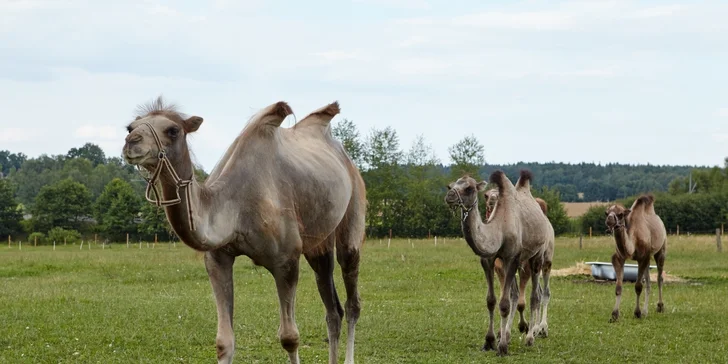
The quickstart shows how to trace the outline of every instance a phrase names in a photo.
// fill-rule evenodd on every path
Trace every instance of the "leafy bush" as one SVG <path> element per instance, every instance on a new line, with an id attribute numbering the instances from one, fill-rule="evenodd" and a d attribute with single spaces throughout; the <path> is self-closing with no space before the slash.
<path id="1" fill-rule="evenodd" d="M 28 237 L 29 244 L 30 243 L 34 243 L 36 242 L 40 244 L 44 244 L 46 241 L 46 235 L 42 233 L 38 232 L 32 232 Z"/>
<path id="2" fill-rule="evenodd" d="M 69 244 L 79 242 L 81 238 L 81 236 L 79 232 L 75 230 L 68 230 L 58 227 L 56 227 L 48 231 L 48 241 L 51 242 L 55 241 L 57 244 L 65 241 Z"/>

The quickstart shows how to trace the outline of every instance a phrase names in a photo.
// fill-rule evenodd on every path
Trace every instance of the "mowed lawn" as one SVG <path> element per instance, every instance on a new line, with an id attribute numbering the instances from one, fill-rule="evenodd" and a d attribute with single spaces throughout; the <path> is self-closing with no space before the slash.
<path id="1" fill-rule="evenodd" d="M 494 352 L 481 352 L 487 321 L 484 276 L 477 259 L 461 239 L 418 241 L 394 240 L 388 249 L 386 240 L 368 240 L 363 248 L 360 281 L 363 309 L 357 332 L 356 358 L 359 363 L 606 362 L 728 362 L 728 252 L 716 254 L 715 237 L 669 237 L 666 272 L 689 280 L 685 283 L 666 283 L 664 294 L 667 313 L 656 314 L 657 286 L 654 282 L 648 317 L 634 320 L 634 284 L 625 283 L 620 323 L 608 323 L 614 300 L 614 283 L 598 283 L 586 275 L 553 278 L 548 339 L 537 339 L 534 347 L 523 346 L 523 338 L 514 327 L 509 358 L 497 358 Z M 102 250 L 101 244 L 80 250 L 77 246 L 39 247 L 0 247 L 0 363 L 49 363 L 68 362 L 101 363 L 215 363 L 216 312 L 202 256 L 183 245 L 158 244 L 155 248 L 115 244 Z M 279 319 L 273 279 L 265 269 L 253 265 L 248 258 L 240 257 L 235 266 L 235 305 L 236 363 L 287 363 L 287 357 L 276 337 Z M 326 363 L 327 351 L 324 311 L 316 289 L 313 273 L 303 258 L 295 312 L 301 337 L 300 356 L 303 363 Z M 566 268 L 583 261 L 610 261 L 614 243 L 608 238 L 584 239 L 584 249 L 578 248 L 578 239 L 558 238 L 554 269 Z M 342 303 L 345 297 L 338 266 L 335 277 Z M 339 359 L 343 362 L 346 330 L 344 325 Z"/>

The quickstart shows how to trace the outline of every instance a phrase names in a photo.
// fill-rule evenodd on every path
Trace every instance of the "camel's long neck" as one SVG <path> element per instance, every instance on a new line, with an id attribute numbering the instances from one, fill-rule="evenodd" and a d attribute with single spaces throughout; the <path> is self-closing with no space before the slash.
<path id="1" fill-rule="evenodd" d="M 486 224 L 482 222 L 479 209 L 476 202 L 466 218 L 462 222 L 462 227 L 464 238 L 475 254 L 482 256 L 490 256 L 494 254 L 500 249 L 501 245 L 500 231 L 494 227 L 496 227 L 495 223 Z"/>
<path id="2" fill-rule="evenodd" d="M 182 241 L 193 249 L 203 251 L 214 249 L 219 245 L 219 242 L 213 241 L 205 234 L 206 228 L 206 221 L 202 221 L 206 215 L 205 211 L 205 207 L 201 198 L 204 187 L 199 185 L 196 181 L 193 173 L 194 169 L 188 155 L 184 157 L 181 162 L 177 161 L 172 163 L 178 176 L 184 180 L 191 178 L 192 182 L 185 187 L 178 188 L 172 175 L 168 170 L 164 169 L 161 173 L 160 177 L 163 199 L 168 200 L 175 199 L 179 195 L 181 202 L 177 204 L 165 207 L 167 217 L 171 225 L 175 232 Z M 186 189 L 190 189 L 190 198 L 188 206 L 188 197 Z M 192 212 L 192 219 L 190 219 L 190 209 Z M 194 224 L 194 230 L 190 224 Z"/>
<path id="3" fill-rule="evenodd" d="M 626 228 L 622 227 L 623 228 L 615 229 L 614 234 L 618 252 L 624 257 L 631 257 L 634 253 L 634 244 L 632 240 L 627 233 Z"/>

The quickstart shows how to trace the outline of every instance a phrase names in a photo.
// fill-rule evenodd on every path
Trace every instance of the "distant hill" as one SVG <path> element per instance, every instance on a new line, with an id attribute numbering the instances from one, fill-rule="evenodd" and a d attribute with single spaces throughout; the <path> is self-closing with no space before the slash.
<path id="1" fill-rule="evenodd" d="M 502 170 L 515 182 L 521 169 L 529 169 L 534 175 L 533 188 L 539 188 L 545 186 L 556 189 L 561 192 L 561 201 L 568 202 L 612 201 L 650 191 L 667 191 L 669 185 L 675 178 L 687 176 L 693 169 L 709 169 L 708 167 L 688 166 L 667 166 L 645 165 L 610 164 L 603 165 L 591 163 L 568 164 L 564 163 L 520 163 L 503 165 L 487 164 L 480 169 L 481 178 L 486 179 L 494 170 Z M 450 166 L 442 166 L 443 173 L 450 174 Z"/>

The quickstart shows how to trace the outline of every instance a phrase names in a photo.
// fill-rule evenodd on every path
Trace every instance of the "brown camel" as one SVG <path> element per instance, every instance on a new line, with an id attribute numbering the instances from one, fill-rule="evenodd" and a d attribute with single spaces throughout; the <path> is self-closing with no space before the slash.
<path id="1" fill-rule="evenodd" d="M 657 313 L 665 312 L 662 294 L 663 282 L 663 270 L 666 254 L 666 230 L 663 222 L 654 210 L 654 196 L 648 194 L 639 197 L 629 210 L 620 205 L 613 205 L 607 208 L 605 222 L 608 228 L 613 231 L 616 244 L 616 251 L 612 257 L 612 262 L 616 275 L 616 301 L 610 322 L 616 322 L 619 318 L 619 308 L 621 299 L 624 265 L 626 259 L 632 259 L 638 261 L 638 278 L 635 283 L 636 303 L 634 314 L 637 319 L 647 315 L 648 311 L 649 296 L 651 288 L 649 272 L 650 258 L 653 254 L 657 266 L 658 296 Z M 639 301 L 643 286 L 642 279 L 646 282 L 645 300 L 643 312 L 640 310 Z"/>
<path id="2" fill-rule="evenodd" d="M 348 330 L 345 363 L 354 363 L 355 328 L 360 312 L 360 300 L 357 286 L 361 246 L 364 238 L 366 201 L 364 183 L 356 167 L 340 143 L 332 137 L 329 123 L 340 111 L 336 102 L 313 112 L 291 128 L 280 128 L 281 123 L 292 111 L 284 101 L 272 104 L 255 115 L 231 145 L 203 185 L 195 181 L 186 136 L 199 128 L 203 119 L 197 116 L 187 117 L 159 98 L 151 104 L 140 108 L 139 116 L 129 126 L 123 153 L 126 161 L 152 172 L 147 191 L 147 199 L 165 207 L 167 217 L 176 234 L 191 248 L 205 252 L 205 264 L 217 305 L 218 329 L 216 339 L 218 363 L 231 363 L 234 355 L 233 310 L 233 264 L 237 256 L 246 255 L 257 265 L 265 267 L 274 277 L 280 304 L 279 340 L 291 363 L 298 363 L 299 334 L 295 320 L 295 296 L 299 273 L 300 254 L 304 255 L 315 273 L 319 292 L 325 307 L 329 346 L 329 363 L 336 363 L 343 310 L 334 285 L 334 249 L 342 271 L 347 297 L 345 305 Z M 158 195 L 154 182 L 161 182 L 162 194 Z"/>
<path id="3" fill-rule="evenodd" d="M 528 331 L 528 324 L 525 319 L 524 315 L 525 307 L 525 292 L 528 281 L 531 277 L 530 267 L 527 261 L 522 261 L 518 271 L 519 277 L 519 292 L 517 309 L 519 313 L 519 331 L 522 333 Z M 547 309 L 550 298 L 550 292 L 546 292 L 541 302 L 542 315 L 543 315 L 537 334 L 546 337 L 548 334 L 547 317 Z M 550 246 L 544 255 L 544 261 L 542 269 L 546 289 L 549 288 L 547 283 L 549 279 L 554 249 L 554 241 L 551 240 Z M 498 198 L 498 191 L 496 188 L 485 191 L 484 195 L 487 199 L 485 204 L 486 210 L 486 223 L 494 208 Z M 494 270 L 502 287 L 504 283 L 505 273 L 503 266 L 503 262 L 500 258 L 496 258 L 494 264 Z M 544 199 L 536 197 L 535 199 L 544 214 L 547 215 L 548 210 L 548 206 Z"/>
<path id="4" fill-rule="evenodd" d="M 537 327 L 535 320 L 539 317 L 541 293 L 538 280 L 545 254 L 554 235 L 552 226 L 531 194 L 530 187 L 531 173 L 523 170 L 515 187 L 502 171 L 496 171 L 490 177 L 490 181 L 498 186 L 498 201 L 489 220 L 484 224 L 477 207 L 479 191 L 485 190 L 486 182 L 477 182 L 469 176 L 464 176 L 448 186 L 445 202 L 453 209 L 461 208 L 461 223 L 464 236 L 466 241 L 476 255 L 480 256 L 488 287 L 487 304 L 489 312 L 489 326 L 484 345 L 483 350 L 495 349 L 495 336 L 493 328 L 493 313 L 496 301 L 493 284 L 494 260 L 499 257 L 505 264 L 505 276 L 504 283 L 501 287 L 501 297 L 499 307 L 501 316 L 500 339 L 497 349 L 498 355 L 506 355 L 510 338 L 510 332 L 518 297 L 518 289 L 513 287 L 516 272 L 522 261 L 528 261 L 532 275 L 531 312 L 529 329 L 526 339 L 526 345 L 532 345 Z"/>

